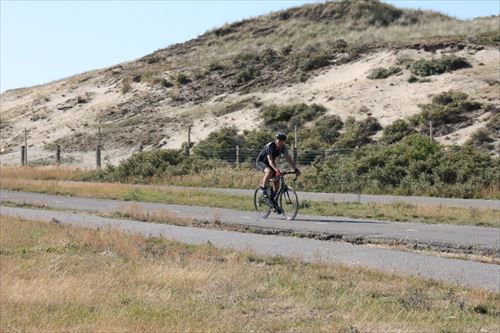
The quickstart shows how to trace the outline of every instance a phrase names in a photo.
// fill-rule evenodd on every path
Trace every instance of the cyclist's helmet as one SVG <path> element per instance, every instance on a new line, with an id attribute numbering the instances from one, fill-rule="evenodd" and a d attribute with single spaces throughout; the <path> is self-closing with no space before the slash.
<path id="1" fill-rule="evenodd" d="M 276 139 L 283 141 L 286 141 L 287 137 L 286 136 L 283 132 L 277 132 L 276 137 Z"/>

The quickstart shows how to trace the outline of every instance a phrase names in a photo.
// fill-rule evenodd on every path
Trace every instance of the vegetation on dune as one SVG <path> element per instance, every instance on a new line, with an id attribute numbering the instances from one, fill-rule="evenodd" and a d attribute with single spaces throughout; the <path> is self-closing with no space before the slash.
<path id="1" fill-rule="evenodd" d="M 396 74 L 400 73 L 402 71 L 401 68 L 397 67 L 393 66 L 395 67 L 385 68 L 375 68 L 375 69 L 371 71 L 367 78 L 375 80 L 376 79 L 384 79 Z"/>
<path id="2" fill-rule="evenodd" d="M 327 158 L 313 164 L 313 171 L 307 175 L 305 182 L 309 188 L 324 191 L 345 192 L 390 193 L 406 195 L 422 195 L 469 198 L 480 196 L 485 189 L 498 187 L 500 183 L 500 161 L 488 154 L 468 147 L 452 147 L 446 148 L 424 136 L 413 134 L 395 144 L 387 146 L 369 145 L 356 150 L 352 154 L 333 158 Z"/>
<path id="3" fill-rule="evenodd" d="M 306 123 L 314 120 L 326 112 L 326 108 L 320 105 L 314 104 L 309 106 L 305 104 L 297 104 L 295 105 L 286 105 L 282 106 L 274 105 L 267 106 L 261 109 L 261 114 L 265 125 L 271 130 L 289 132 L 293 130 L 297 126 L 301 126 Z"/>
<path id="4" fill-rule="evenodd" d="M 332 116 L 324 116 L 314 125 L 299 131 L 299 137 L 308 137 L 301 144 L 298 156 L 298 163 L 312 163 L 300 184 L 300 189 L 331 192 L 389 193 L 408 195 L 422 195 L 469 198 L 490 195 L 497 192 L 500 181 L 500 163 L 498 159 L 469 145 L 462 147 L 445 147 L 431 140 L 426 136 L 411 133 L 415 131 L 407 122 L 399 120 L 384 129 L 380 142 L 374 142 L 371 136 L 382 129 L 379 123 L 373 118 L 357 121 L 350 117 L 344 124 L 339 118 Z M 240 162 L 252 167 L 258 153 L 266 143 L 272 140 L 273 132 L 268 130 L 239 133 L 236 128 L 230 127 L 211 133 L 207 139 L 200 142 L 194 148 L 191 156 L 186 156 L 182 150 L 159 150 L 137 153 L 116 167 L 110 166 L 89 178 L 94 180 L 115 181 L 138 181 L 145 182 L 149 178 L 161 179 L 173 176 L 190 175 L 215 169 L 227 163 L 236 163 L 236 145 Z M 433 102 L 438 103 L 465 105 L 465 98 L 462 94 L 446 93 L 435 97 Z M 290 148 L 294 136 L 290 133 Z"/>
<path id="5" fill-rule="evenodd" d="M 123 66 L 122 75 L 139 75 L 150 72 L 155 77 L 162 77 L 166 67 L 170 73 L 182 72 L 191 78 L 181 84 L 185 92 L 182 99 L 171 100 L 175 104 L 201 100 L 229 91 L 243 91 L 304 81 L 310 76 L 310 72 L 332 65 L 336 65 L 355 60 L 362 54 L 385 45 L 410 44 L 414 41 L 421 43 L 423 39 L 436 44 L 438 48 L 446 48 L 458 42 L 477 41 L 495 43 L 496 24 L 495 20 L 458 21 L 438 13 L 427 11 L 400 9 L 376 0 L 340 1 L 307 5 L 226 25 L 208 32 L 196 39 L 160 50 L 143 58 L 139 64 Z M 438 59 L 412 61 L 408 68 L 416 75 L 421 76 L 437 74 L 470 66 L 466 59 L 453 56 L 444 56 Z M 382 69 L 373 76 L 379 78 L 396 73 L 396 68 Z M 446 37 L 434 42 L 435 36 Z"/>
<path id="6" fill-rule="evenodd" d="M 464 93 L 455 91 L 447 91 L 439 94 L 433 97 L 431 103 L 418 105 L 423 110 L 419 114 L 415 115 L 410 118 L 411 125 L 419 127 L 423 131 L 428 131 L 431 121 L 433 127 L 434 133 L 439 136 L 448 134 L 458 129 L 471 125 L 473 122 L 473 116 L 478 116 L 487 111 L 483 110 L 486 106 L 476 101 L 470 100 L 468 95 Z"/>

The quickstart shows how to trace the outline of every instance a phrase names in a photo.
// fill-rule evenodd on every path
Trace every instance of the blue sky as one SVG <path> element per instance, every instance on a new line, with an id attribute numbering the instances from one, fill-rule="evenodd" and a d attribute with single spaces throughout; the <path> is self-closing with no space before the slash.
<path id="1" fill-rule="evenodd" d="M 307 3 L 323 2 L 302 0 L 288 1 L 283 0 L 189 1 L 40 1 L 0 0 L 0 91 L 45 83 L 90 70 L 107 67 L 126 61 L 135 59 L 172 44 L 187 41 L 209 30 L 224 24 Z M 479 16 L 498 15 L 500 11 L 499 2 L 495 0 L 457 1 L 448 0 L 416 1 L 384 1 L 398 7 L 410 8 L 433 9 L 461 19 L 468 19 Z"/>

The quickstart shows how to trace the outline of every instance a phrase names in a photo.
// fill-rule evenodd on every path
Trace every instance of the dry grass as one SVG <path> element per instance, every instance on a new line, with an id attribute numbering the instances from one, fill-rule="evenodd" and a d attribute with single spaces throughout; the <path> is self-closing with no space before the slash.
<path id="1" fill-rule="evenodd" d="M 215 194 L 194 189 L 178 189 L 165 187 L 108 183 L 89 183 L 19 179 L 1 178 L 0 183 L 0 188 L 14 190 L 95 198 L 178 204 L 247 210 L 254 210 L 252 199 L 248 196 L 219 193 Z M 500 228 L 499 210 L 436 206 L 419 206 L 402 203 L 382 204 L 311 202 L 303 200 L 301 204 L 300 213 L 328 216 L 342 216 L 358 218 L 370 218 L 383 220 L 420 222 L 427 223 L 446 223 L 466 225 L 474 225 Z"/>
<path id="2" fill-rule="evenodd" d="M 246 167 L 239 168 L 229 167 L 220 167 L 215 169 L 205 171 L 197 174 L 180 176 L 173 176 L 163 179 L 160 183 L 182 186 L 205 187 L 238 188 L 241 189 L 253 189 L 262 181 L 262 174 Z"/>
<path id="3" fill-rule="evenodd" d="M 25 167 L 13 166 L 0 166 L 0 177 L 3 178 L 26 179 L 51 180 L 80 180 L 84 176 L 94 171 L 74 168 L 51 166 L 29 166 Z"/>
<path id="4" fill-rule="evenodd" d="M 177 225 L 187 226 L 191 226 L 196 225 L 192 219 L 179 217 L 176 213 L 171 211 L 167 209 L 159 208 L 161 209 L 155 209 L 151 211 L 147 211 L 141 206 L 136 203 L 131 203 L 120 207 L 116 210 L 107 212 L 99 214 L 105 217 L 124 218 L 147 222 L 160 223 L 165 223 Z"/>
<path id="5" fill-rule="evenodd" d="M 148 238 L 107 230 L 100 231 L 0 217 L 0 282 L 0 331 L 5 332 L 28 331 L 301 331 L 355 332 L 360 331 L 397 332 L 433 331 L 496 332 L 500 327 L 498 323 L 500 295 L 482 290 L 472 290 L 411 278 L 397 277 L 369 271 L 322 264 L 307 264 L 281 257 L 260 257 L 253 254 L 219 250 L 209 245 L 191 246 L 156 238 Z"/>
<path id="6" fill-rule="evenodd" d="M 328 45 L 340 39 L 347 41 L 350 45 L 361 46 L 380 44 L 406 43 L 413 40 L 431 40 L 436 38 L 457 37 L 462 39 L 485 33 L 496 33 L 498 29 L 498 17 L 491 17 L 467 21 L 449 20 L 432 20 L 415 25 L 392 25 L 387 27 L 373 26 L 367 26 L 362 29 L 352 27 L 348 24 L 313 24 L 309 21 L 293 20 L 281 21 L 275 33 L 264 36 L 255 37 L 247 33 L 236 33 L 234 38 L 229 38 L 220 42 L 216 40 L 202 48 L 194 49 L 191 57 L 179 59 L 183 65 L 195 68 L 201 63 L 208 63 L 220 60 L 223 54 L 227 59 L 244 51 L 256 52 L 268 47 L 279 50 L 286 46 L 292 46 L 294 50 L 303 48 L 309 45 Z M 256 27 L 275 23 L 263 17 L 260 22 L 256 22 Z"/>

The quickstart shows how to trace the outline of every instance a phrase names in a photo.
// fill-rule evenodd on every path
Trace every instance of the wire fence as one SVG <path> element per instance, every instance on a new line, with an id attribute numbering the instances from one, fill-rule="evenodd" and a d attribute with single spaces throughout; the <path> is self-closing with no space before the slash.
<path id="1" fill-rule="evenodd" d="M 238 145 L 233 148 L 225 149 L 194 149 L 191 154 L 198 157 L 206 159 L 213 159 L 222 160 L 231 164 L 242 165 L 255 164 L 256 159 L 263 148 L 240 148 Z M 300 165 L 309 165 L 316 161 L 331 157 L 345 155 L 352 153 L 353 149 L 337 149 L 319 150 L 303 148 L 299 148 L 291 147 L 293 148 L 288 150 L 290 155 L 295 162 Z"/>
<path id="2" fill-rule="evenodd" d="M 218 160 L 236 166 L 254 166 L 257 158 L 263 148 L 253 148 L 234 146 L 234 148 L 210 149 L 201 149 L 195 147 L 191 149 L 184 148 L 184 154 L 194 157 L 207 160 Z M 352 153 L 354 149 L 327 149 L 321 150 L 296 147 L 290 147 L 288 150 L 290 155 L 297 165 L 305 166 L 310 165 L 314 162 L 323 160 L 329 157 L 336 157 Z M 54 148 L 54 152 L 48 152 L 49 156 L 43 158 L 43 165 L 49 165 L 53 164 L 56 165 L 64 164 L 65 151 L 59 144 Z M 101 156 L 104 151 L 109 156 L 110 152 L 106 152 L 101 145 L 97 145 L 95 149 L 95 164 L 97 168 L 101 168 L 101 164 L 103 160 Z M 25 146 L 21 146 L 21 165 L 28 165 L 28 150 Z M 40 160 L 32 159 L 29 164 L 35 165 L 40 164 Z M 136 152 L 144 151 L 142 146 Z"/>

